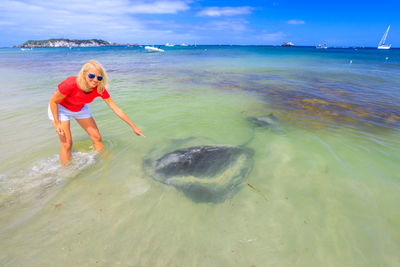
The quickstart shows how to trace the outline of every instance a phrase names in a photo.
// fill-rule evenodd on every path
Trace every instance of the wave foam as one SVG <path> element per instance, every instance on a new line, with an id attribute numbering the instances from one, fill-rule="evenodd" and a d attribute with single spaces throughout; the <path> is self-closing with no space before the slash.
<path id="1" fill-rule="evenodd" d="M 66 182 L 71 178 L 75 177 L 82 171 L 93 165 L 97 162 L 98 152 L 92 151 L 87 153 L 79 152 L 74 152 L 72 155 L 72 159 L 68 166 L 62 166 L 59 162 L 59 156 L 57 155 L 44 160 L 41 160 L 33 164 L 31 168 L 25 170 L 21 170 L 11 175 L 0 175 L 0 205 L 3 204 L 3 200 L 7 199 L 8 201 L 12 200 L 13 196 L 18 195 L 18 199 L 21 200 L 25 198 L 31 199 L 41 195 L 48 190 Z"/>
<path id="2" fill-rule="evenodd" d="M 94 151 L 88 152 L 76 152 L 72 153 L 72 161 L 65 167 L 60 164 L 58 155 L 34 163 L 32 167 L 27 169 L 18 171 L 10 175 L 0 174 L 0 219 L 3 223 L 0 226 L 0 233 L 17 225 L 27 220 L 39 211 L 44 204 L 48 202 L 59 190 L 64 185 L 72 178 L 75 177 L 84 170 L 94 165 L 98 160 L 98 152 Z"/>

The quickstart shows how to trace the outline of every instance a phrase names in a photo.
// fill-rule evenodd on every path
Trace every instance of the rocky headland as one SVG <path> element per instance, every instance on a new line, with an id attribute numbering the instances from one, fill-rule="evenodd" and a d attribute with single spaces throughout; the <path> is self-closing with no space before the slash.
<path id="1" fill-rule="evenodd" d="M 129 44 L 121 45 L 123 44 L 118 44 L 98 39 L 82 40 L 59 39 L 49 39 L 47 40 L 30 40 L 21 45 L 15 46 L 14 47 L 28 48 L 41 47 L 89 47 L 112 46 L 124 46 L 128 45 L 129 47 Z"/>

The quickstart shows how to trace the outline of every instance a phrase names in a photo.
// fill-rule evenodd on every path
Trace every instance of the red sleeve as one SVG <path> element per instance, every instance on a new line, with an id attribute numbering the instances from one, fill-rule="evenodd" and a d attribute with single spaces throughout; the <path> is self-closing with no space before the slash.
<path id="1" fill-rule="evenodd" d="M 58 85 L 58 89 L 61 94 L 66 95 L 70 95 L 74 88 L 74 84 L 76 84 L 76 77 L 69 77 Z"/>
<path id="2" fill-rule="evenodd" d="M 110 96 L 106 89 L 104 89 L 102 96 L 101 94 L 102 99 L 106 99 L 110 98 Z"/>

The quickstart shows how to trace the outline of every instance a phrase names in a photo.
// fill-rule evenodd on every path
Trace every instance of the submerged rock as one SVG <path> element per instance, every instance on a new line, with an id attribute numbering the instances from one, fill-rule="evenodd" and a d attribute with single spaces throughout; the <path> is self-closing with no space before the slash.
<path id="1" fill-rule="evenodd" d="M 155 159 L 147 159 L 144 163 L 144 168 L 148 175 L 157 181 L 169 185 L 171 185 L 182 191 L 188 197 L 197 202 L 221 202 L 228 198 L 232 197 L 237 191 L 239 186 L 246 178 L 252 169 L 253 165 L 252 153 L 249 150 L 238 147 L 230 146 L 210 146 L 196 146 L 175 150 Z"/>

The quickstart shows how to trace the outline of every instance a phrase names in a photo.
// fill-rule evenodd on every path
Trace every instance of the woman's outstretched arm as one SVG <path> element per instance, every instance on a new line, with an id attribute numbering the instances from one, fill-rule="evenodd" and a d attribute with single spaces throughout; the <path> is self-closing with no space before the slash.
<path id="1" fill-rule="evenodd" d="M 141 131 L 130 119 L 124 112 L 121 108 L 120 109 L 114 101 L 113 101 L 111 97 L 104 99 L 104 100 L 113 112 L 119 117 L 123 120 L 129 125 L 130 125 L 135 134 L 139 136 L 145 137 L 141 132 Z"/>

